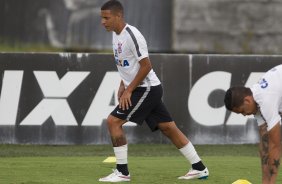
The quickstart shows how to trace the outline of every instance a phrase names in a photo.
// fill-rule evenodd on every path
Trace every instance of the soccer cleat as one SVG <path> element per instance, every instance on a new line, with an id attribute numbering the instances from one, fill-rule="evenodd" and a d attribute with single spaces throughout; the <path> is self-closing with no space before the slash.
<path id="1" fill-rule="evenodd" d="M 124 176 L 126 175 L 124 175 L 116 169 L 113 169 L 113 173 L 112 173 L 109 175 L 105 177 L 99 179 L 100 182 L 126 182 L 130 181 L 130 175 Z"/>
<path id="2" fill-rule="evenodd" d="M 207 168 L 206 168 L 202 171 L 191 169 L 190 169 L 186 175 L 178 177 L 178 179 L 184 179 L 188 180 L 193 179 L 205 179 L 209 176 L 209 172 Z"/>

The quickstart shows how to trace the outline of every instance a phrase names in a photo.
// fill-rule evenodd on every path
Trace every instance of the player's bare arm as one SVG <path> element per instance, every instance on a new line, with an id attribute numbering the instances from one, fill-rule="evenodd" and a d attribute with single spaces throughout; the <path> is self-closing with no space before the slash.
<path id="1" fill-rule="evenodd" d="M 269 135 L 267 129 L 267 124 L 265 123 L 259 127 L 260 139 L 259 148 L 261 160 L 262 174 L 262 182 L 263 184 L 268 183 L 269 179 L 268 165 L 269 155 Z"/>
<path id="2" fill-rule="evenodd" d="M 281 148 L 280 139 L 281 141 L 280 123 L 278 123 L 269 131 L 267 131 L 267 124 L 263 124 L 260 128 L 260 146 L 259 144 L 261 160 L 262 168 L 262 183 L 265 184 L 274 184 L 277 176 L 280 163 Z"/>
<path id="3" fill-rule="evenodd" d="M 269 161 L 268 165 L 269 179 L 269 184 L 274 184 L 276 180 L 278 174 L 278 170 L 280 165 L 281 147 L 281 126 L 279 121 L 269 132 Z"/>
<path id="4" fill-rule="evenodd" d="M 133 90 L 140 85 L 140 84 L 145 78 L 148 74 L 152 68 L 151 63 L 148 57 L 146 57 L 139 61 L 140 64 L 140 68 L 134 79 L 125 90 L 120 98 L 120 100 L 119 107 L 124 110 L 129 108 L 130 105 L 131 107 L 131 99 L 130 101 L 131 95 Z"/>

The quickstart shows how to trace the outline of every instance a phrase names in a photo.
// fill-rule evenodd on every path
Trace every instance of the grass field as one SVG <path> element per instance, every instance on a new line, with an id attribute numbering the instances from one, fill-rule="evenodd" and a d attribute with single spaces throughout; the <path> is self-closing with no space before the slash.
<path id="1" fill-rule="evenodd" d="M 210 177 L 206 180 L 182 181 L 177 180 L 177 177 L 183 174 L 189 169 L 190 165 L 179 152 L 171 145 L 147 145 L 139 144 L 137 145 L 129 145 L 129 164 L 132 180 L 130 183 L 137 184 L 179 184 L 183 183 L 208 184 L 230 184 L 240 178 L 248 180 L 254 184 L 260 183 L 261 176 L 260 163 L 258 156 L 256 145 L 197 145 L 196 149 L 209 169 L 210 173 Z M 108 156 L 114 156 L 110 145 L 67 146 L 45 146 L 23 145 L 0 145 L 0 184 L 90 184 L 99 183 L 97 178 L 107 175 L 115 165 L 114 163 L 102 163 Z M 282 183 L 282 175 L 280 171 L 277 183 Z"/>

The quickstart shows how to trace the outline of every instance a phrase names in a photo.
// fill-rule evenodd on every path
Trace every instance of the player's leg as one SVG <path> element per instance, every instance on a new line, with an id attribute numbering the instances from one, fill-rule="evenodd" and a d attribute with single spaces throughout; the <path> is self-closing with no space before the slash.
<path id="1" fill-rule="evenodd" d="M 115 155 L 117 160 L 116 162 L 117 166 L 116 166 L 118 171 L 122 173 L 123 175 L 127 175 L 129 174 L 128 170 L 127 151 L 128 149 L 126 137 L 123 129 L 122 126 L 126 121 L 124 120 L 122 120 L 111 115 L 108 116 L 107 121 L 108 129 L 110 134 L 113 147 Z"/>
<path id="2" fill-rule="evenodd" d="M 193 145 L 183 133 L 179 130 L 174 121 L 170 122 L 166 122 L 160 123 L 159 122 L 158 127 L 162 132 L 163 134 L 169 138 L 172 142 L 192 165 L 192 169 L 184 176 L 179 177 L 179 179 L 200 179 L 207 178 L 209 174 L 208 170 L 201 160 L 195 149 Z"/>
<path id="3" fill-rule="evenodd" d="M 132 105 L 129 109 L 123 110 L 119 108 L 119 106 L 116 107 L 107 118 L 107 123 L 112 142 L 115 155 L 117 160 L 116 163 L 116 169 L 113 173 L 106 177 L 99 180 L 99 181 L 112 182 L 126 181 L 130 181 L 130 177 L 128 169 L 128 147 L 125 134 L 123 130 L 122 125 L 128 121 L 131 121 L 141 125 L 143 122 L 145 117 L 149 114 L 151 110 L 143 107 L 143 103 L 145 98 L 147 97 L 143 95 L 148 95 L 147 90 L 147 88 L 136 88 L 132 94 L 131 99 Z"/>
<path id="4" fill-rule="evenodd" d="M 177 126 L 170 116 L 170 114 L 162 101 L 160 101 L 157 106 L 153 109 L 150 115 L 146 118 L 146 122 L 153 132 L 154 130 L 160 129 L 163 134 L 168 137 L 171 141 L 179 150 L 192 165 L 192 169 L 184 176 L 179 178 L 180 179 L 206 178 L 209 174 L 207 169 L 203 163 L 202 162 L 195 149 L 193 145 Z"/>
<path id="5" fill-rule="evenodd" d="M 172 122 L 159 123 L 158 126 L 158 127 L 165 136 L 169 138 L 174 145 L 179 149 L 183 148 L 183 147 L 189 143 L 189 141 L 185 135 L 179 130 L 175 124 L 176 123 L 172 121 Z"/>
<path id="6" fill-rule="evenodd" d="M 130 177 L 128 169 L 128 149 L 126 137 L 124 132 L 122 126 L 126 121 L 118 118 L 112 115 L 108 115 L 107 121 L 108 129 L 110 134 L 114 152 L 116 159 L 116 169 L 109 175 L 103 178 L 100 178 L 99 181 L 106 182 L 115 182 L 130 181 Z"/>

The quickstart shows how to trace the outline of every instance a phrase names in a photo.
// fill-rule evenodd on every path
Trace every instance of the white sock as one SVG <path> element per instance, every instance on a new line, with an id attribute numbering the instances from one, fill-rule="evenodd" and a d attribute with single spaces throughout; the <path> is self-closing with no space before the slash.
<path id="1" fill-rule="evenodd" d="M 127 164 L 128 162 L 127 157 L 128 159 L 128 145 L 127 144 L 117 147 L 113 147 L 116 159 L 116 164 Z"/>
<path id="2" fill-rule="evenodd" d="M 201 160 L 196 151 L 192 143 L 190 142 L 182 148 L 180 149 L 179 150 L 191 164 L 197 163 L 197 162 L 201 161 Z"/>

